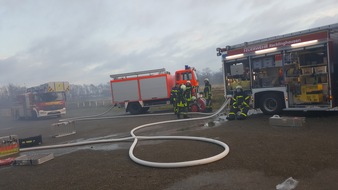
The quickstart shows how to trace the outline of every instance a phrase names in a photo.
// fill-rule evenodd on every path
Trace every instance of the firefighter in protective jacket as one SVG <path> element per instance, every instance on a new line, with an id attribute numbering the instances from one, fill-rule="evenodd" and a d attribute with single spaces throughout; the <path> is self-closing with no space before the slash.
<path id="1" fill-rule="evenodd" d="M 171 89 L 170 99 L 170 103 L 173 105 L 173 109 L 175 114 L 176 115 L 178 111 L 177 106 L 177 100 L 178 92 L 180 88 L 180 84 L 179 83 L 175 83 L 177 84 Z"/>
<path id="2" fill-rule="evenodd" d="M 212 95 L 211 90 L 211 85 L 207 77 L 206 79 L 205 77 L 204 81 L 205 85 L 204 90 L 204 97 L 206 101 L 206 110 L 204 111 L 208 112 L 212 112 L 212 103 L 211 99 Z"/>
<path id="3" fill-rule="evenodd" d="M 250 96 L 249 96 L 243 91 L 242 86 L 236 86 L 236 90 L 233 97 L 232 98 L 230 104 L 230 110 L 229 114 L 227 118 L 229 120 L 233 120 L 237 118 L 238 120 L 242 120 L 246 119 L 248 110 L 249 110 L 249 106 Z"/>
<path id="4" fill-rule="evenodd" d="M 177 118 L 179 119 L 181 114 L 182 116 L 183 114 L 183 118 L 188 118 L 187 115 L 188 110 L 188 106 L 186 96 L 186 87 L 183 83 L 178 91 L 176 102 L 177 104 Z"/>
<path id="5" fill-rule="evenodd" d="M 186 83 L 186 94 L 185 92 L 187 101 L 188 104 L 188 108 L 190 106 L 193 101 L 194 91 L 194 87 L 192 86 L 190 81 L 188 80 Z"/>

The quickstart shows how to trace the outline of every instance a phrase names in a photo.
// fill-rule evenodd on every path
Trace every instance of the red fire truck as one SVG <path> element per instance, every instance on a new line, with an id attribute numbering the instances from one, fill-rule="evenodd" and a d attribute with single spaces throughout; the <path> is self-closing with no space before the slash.
<path id="1" fill-rule="evenodd" d="M 42 117 L 56 116 L 60 117 L 66 114 L 66 92 L 69 91 L 69 82 L 49 82 L 38 86 L 32 87 L 27 89 L 26 93 L 22 94 L 17 97 L 17 103 L 12 109 L 12 115 L 14 119 L 26 119 L 30 118 L 34 119 Z"/>
<path id="2" fill-rule="evenodd" d="M 218 51 L 217 55 L 222 57 L 224 75 L 225 95 L 230 97 L 237 85 L 241 85 L 246 91 L 252 95 L 252 104 L 253 108 L 260 108 L 264 114 L 277 114 L 285 110 L 301 110 L 305 111 L 330 110 L 338 110 L 338 29 L 338 23 L 331 25 L 325 26 L 273 37 L 258 40 L 216 49 Z"/>
<path id="3" fill-rule="evenodd" d="M 184 70 L 179 70 L 175 72 L 175 76 L 172 75 L 167 71 L 164 68 L 160 69 L 150 70 L 135 72 L 118 74 L 110 75 L 111 78 L 113 78 L 110 82 L 111 85 L 112 99 L 114 105 L 125 106 L 126 112 L 130 112 L 132 114 L 138 114 L 143 113 L 149 110 L 150 106 L 166 104 L 169 104 L 170 100 L 170 95 L 172 87 L 177 83 L 181 84 L 185 84 L 189 80 L 194 88 L 198 90 L 198 81 L 195 69 L 188 66 L 186 66 Z M 202 111 L 206 108 L 202 98 L 198 98 L 195 104 L 191 105 L 191 111 Z"/>

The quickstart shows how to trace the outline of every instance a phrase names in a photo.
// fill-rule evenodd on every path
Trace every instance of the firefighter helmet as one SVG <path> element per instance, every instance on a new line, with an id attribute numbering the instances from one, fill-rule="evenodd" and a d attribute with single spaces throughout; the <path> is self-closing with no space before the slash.
<path id="1" fill-rule="evenodd" d="M 204 81 L 209 81 L 209 79 L 207 78 L 205 78 Z"/>
<path id="2" fill-rule="evenodd" d="M 191 81 L 189 80 L 185 83 L 190 84 L 191 84 Z"/>
<path id="3" fill-rule="evenodd" d="M 239 93 L 243 91 L 242 86 L 238 85 L 237 87 L 236 85 L 236 92 Z"/>

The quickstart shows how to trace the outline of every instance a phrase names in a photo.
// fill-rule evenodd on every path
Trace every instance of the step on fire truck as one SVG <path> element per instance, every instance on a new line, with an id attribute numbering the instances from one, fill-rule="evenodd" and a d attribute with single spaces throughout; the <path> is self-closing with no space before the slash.
<path id="1" fill-rule="evenodd" d="M 331 25 L 325 26 L 292 33 L 239 44 L 215 49 L 218 51 L 217 55 L 222 57 L 223 64 L 225 95 L 231 96 L 236 86 L 241 85 L 246 91 L 252 95 L 252 104 L 253 108 L 260 108 L 264 114 L 277 114 L 285 110 L 317 111 L 322 110 L 328 111 L 333 110 L 338 110 L 338 23 Z"/>
<path id="2" fill-rule="evenodd" d="M 184 70 L 179 70 L 175 72 L 175 76 L 173 76 L 163 68 L 161 69 L 150 70 L 135 72 L 110 75 L 110 77 L 114 79 L 110 80 L 112 96 L 112 101 L 114 105 L 118 105 L 120 107 L 125 107 L 126 112 L 130 112 L 132 114 L 138 114 L 147 112 L 149 110 L 150 106 L 168 104 L 170 103 L 170 95 L 172 87 L 177 83 L 181 84 L 185 84 L 189 80 L 196 91 L 195 94 L 197 94 L 199 84 L 195 70 L 196 69 L 186 66 Z M 205 110 L 205 100 L 199 97 L 195 97 L 197 98 L 193 104 L 189 107 L 191 111 L 196 112 Z"/>
<path id="3" fill-rule="evenodd" d="M 18 96 L 17 99 L 17 103 L 12 109 L 12 115 L 14 119 L 30 119 L 28 118 L 34 119 L 43 117 L 56 116 L 60 117 L 66 114 L 66 92 L 68 92 L 70 87 L 68 82 L 50 82 L 34 87 L 28 88 L 25 93 Z"/>

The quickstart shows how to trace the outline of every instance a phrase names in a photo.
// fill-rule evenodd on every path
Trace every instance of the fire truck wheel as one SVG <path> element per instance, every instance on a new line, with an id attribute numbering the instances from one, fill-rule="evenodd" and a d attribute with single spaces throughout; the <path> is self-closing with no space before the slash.
<path id="1" fill-rule="evenodd" d="M 148 111 L 150 107 L 143 107 L 142 109 L 142 113 L 147 113 L 147 111 Z"/>
<path id="2" fill-rule="evenodd" d="M 261 111 L 265 114 L 270 115 L 278 114 L 281 113 L 283 106 L 282 98 L 276 94 L 272 93 L 268 94 L 266 94 L 261 97 L 259 102 Z"/>
<path id="3" fill-rule="evenodd" d="M 132 102 L 134 103 L 130 103 L 128 107 L 128 111 L 132 114 L 138 114 L 142 113 L 142 109 L 141 105 L 137 102 Z"/>

